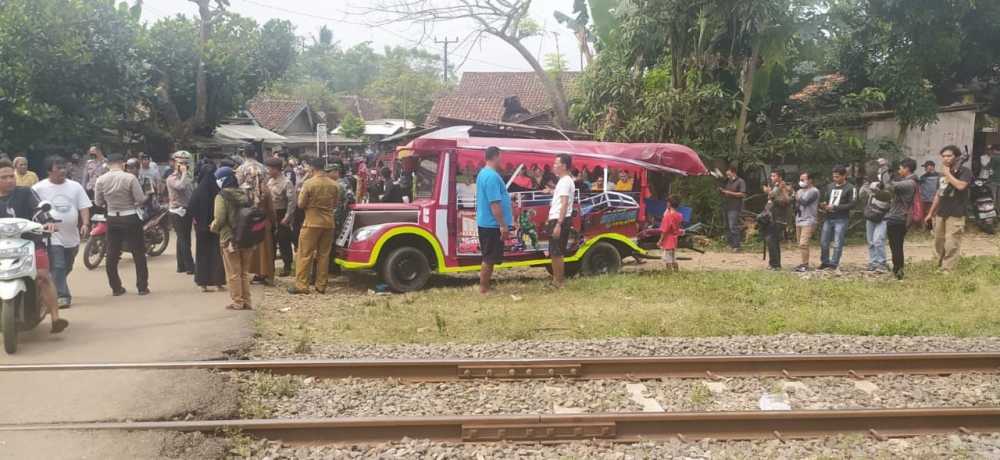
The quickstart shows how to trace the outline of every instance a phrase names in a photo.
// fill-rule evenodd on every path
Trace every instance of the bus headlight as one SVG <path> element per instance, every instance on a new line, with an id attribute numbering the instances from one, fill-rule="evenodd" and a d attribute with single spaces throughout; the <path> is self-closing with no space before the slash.
<path id="1" fill-rule="evenodd" d="M 374 225 L 361 228 L 355 234 L 352 241 L 357 242 L 361 242 L 365 241 L 369 239 L 376 234 L 381 227 L 380 225 Z"/>

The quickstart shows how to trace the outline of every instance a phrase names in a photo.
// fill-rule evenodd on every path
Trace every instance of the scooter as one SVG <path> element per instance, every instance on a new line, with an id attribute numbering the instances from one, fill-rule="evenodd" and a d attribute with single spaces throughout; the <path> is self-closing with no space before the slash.
<path id="1" fill-rule="evenodd" d="M 5 351 L 9 354 L 16 353 L 18 344 L 18 332 L 34 329 L 44 318 L 45 310 L 38 302 L 36 284 L 37 270 L 35 256 L 36 245 L 48 240 L 50 235 L 43 231 L 43 224 L 58 222 L 47 215 L 52 206 L 47 202 L 42 202 L 32 220 L 17 218 L 0 218 L 0 327 L 2 331 Z"/>
<path id="2" fill-rule="evenodd" d="M 983 232 L 991 235 L 995 234 L 998 215 L 992 193 L 984 179 L 976 179 L 969 187 L 970 191 L 969 208 L 968 215 Z"/>
<path id="3" fill-rule="evenodd" d="M 144 222 L 143 232 L 147 255 L 153 257 L 161 255 L 168 248 L 170 237 L 169 220 L 167 216 L 168 212 L 166 208 L 161 207 L 148 214 L 140 211 L 140 219 Z M 101 214 L 96 214 L 91 219 L 93 226 L 83 252 L 83 262 L 88 269 L 93 270 L 100 266 L 105 257 L 107 252 L 106 237 L 108 226 L 105 216 Z M 122 250 L 132 252 L 126 245 Z"/>

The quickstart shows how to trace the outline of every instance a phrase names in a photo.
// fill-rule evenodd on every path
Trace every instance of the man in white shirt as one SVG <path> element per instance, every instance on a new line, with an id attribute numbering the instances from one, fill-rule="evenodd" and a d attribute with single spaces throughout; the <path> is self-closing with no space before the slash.
<path id="1" fill-rule="evenodd" d="M 576 189 L 574 181 L 569 175 L 572 162 L 571 157 L 567 154 L 559 154 L 554 163 L 553 171 L 558 178 L 553 194 L 548 217 L 549 250 L 552 264 L 553 286 L 561 289 L 564 279 L 564 258 L 567 247 L 568 238 L 571 228 L 571 223 L 566 220 L 572 216 L 572 207 Z"/>
<path id="2" fill-rule="evenodd" d="M 48 178 L 31 187 L 41 200 L 51 203 L 52 207 L 50 213 L 53 218 L 59 221 L 56 225 L 48 251 L 51 265 L 50 269 L 57 294 L 57 303 L 60 308 L 68 308 L 72 302 L 72 296 L 68 287 L 67 278 L 73 267 L 82 236 L 90 232 L 90 210 L 92 204 L 81 184 L 67 178 L 68 172 L 66 161 L 60 157 L 53 157 L 48 160 Z"/>

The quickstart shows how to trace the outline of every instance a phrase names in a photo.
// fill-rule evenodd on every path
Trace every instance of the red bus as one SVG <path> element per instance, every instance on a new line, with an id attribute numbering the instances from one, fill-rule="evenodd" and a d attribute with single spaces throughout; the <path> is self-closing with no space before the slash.
<path id="1" fill-rule="evenodd" d="M 707 174 L 706 168 L 694 150 L 677 144 L 625 144 L 598 142 L 469 137 L 467 127 L 453 127 L 427 134 L 398 149 L 395 155 L 405 173 L 414 177 L 411 203 L 374 203 L 353 205 L 336 240 L 337 263 L 345 270 L 373 270 L 395 293 L 422 289 L 432 273 L 478 272 L 481 264 L 475 215 L 475 177 L 485 163 L 484 152 L 489 146 L 501 148 L 501 173 L 505 178 L 523 171 L 550 168 L 556 154 L 567 153 L 573 157 L 573 169 L 607 184 L 602 190 L 579 190 L 574 200 L 567 264 L 567 276 L 578 272 L 587 275 L 617 273 L 624 257 L 646 255 L 639 243 L 640 237 L 658 223 L 663 210 L 652 197 L 663 196 L 675 177 Z M 504 263 L 496 268 L 550 267 L 545 226 L 551 194 L 543 189 L 511 192 L 514 220 L 511 238 L 505 242 Z M 612 184 L 620 177 L 626 185 L 616 190 Z"/>

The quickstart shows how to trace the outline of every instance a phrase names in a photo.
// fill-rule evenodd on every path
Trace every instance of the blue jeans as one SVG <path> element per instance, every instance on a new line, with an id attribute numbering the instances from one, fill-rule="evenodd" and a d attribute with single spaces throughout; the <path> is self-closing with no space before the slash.
<path id="1" fill-rule="evenodd" d="M 50 270 L 53 281 L 56 288 L 58 298 L 63 299 L 71 300 L 72 297 L 67 282 L 68 275 L 72 271 L 74 263 L 79 247 L 66 247 L 53 245 L 48 248 L 48 252 L 50 260 Z"/>
<path id="2" fill-rule="evenodd" d="M 868 254 L 869 268 L 873 269 L 886 268 L 886 255 L 885 251 L 887 234 L 887 225 L 885 221 L 877 222 L 866 220 L 866 240 L 868 244 Z"/>
<path id="3" fill-rule="evenodd" d="M 840 262 L 845 242 L 845 238 L 849 220 L 845 218 L 828 219 L 824 222 L 821 234 L 821 264 L 833 267 L 838 267 Z"/>
<path id="4" fill-rule="evenodd" d="M 742 237 L 740 217 L 741 211 L 739 210 L 724 210 L 727 229 L 727 241 L 730 248 L 737 249 L 741 248 Z"/>

